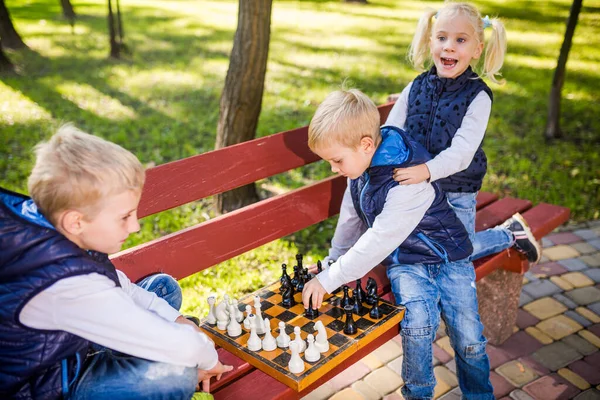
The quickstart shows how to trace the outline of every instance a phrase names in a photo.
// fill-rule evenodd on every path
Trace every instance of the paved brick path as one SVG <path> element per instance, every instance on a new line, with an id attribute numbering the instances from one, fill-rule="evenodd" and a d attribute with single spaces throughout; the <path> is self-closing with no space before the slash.
<path id="1" fill-rule="evenodd" d="M 544 251 L 542 261 L 525 275 L 517 322 L 513 335 L 500 347 L 488 345 L 491 368 L 491 378 L 497 399 L 532 400 L 574 399 L 579 400 L 600 399 L 600 221 L 593 221 L 581 225 L 564 228 L 543 239 Z M 396 337 L 304 398 L 308 400 L 400 400 L 402 354 L 400 338 Z M 454 355 L 442 325 L 434 345 L 434 370 L 438 381 L 435 391 L 436 398 L 447 400 L 459 400 L 461 395 L 455 373 Z"/>

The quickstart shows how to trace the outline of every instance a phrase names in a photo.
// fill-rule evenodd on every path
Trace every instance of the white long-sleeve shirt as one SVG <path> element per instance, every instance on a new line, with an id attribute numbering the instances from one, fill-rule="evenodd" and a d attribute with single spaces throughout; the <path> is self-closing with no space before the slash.
<path id="1" fill-rule="evenodd" d="M 375 219 L 372 227 L 367 228 L 357 213 L 352 202 L 349 187 L 345 191 L 343 198 L 338 222 L 327 259 L 338 260 L 318 274 L 317 278 L 326 291 L 330 293 L 345 283 L 361 278 L 373 268 L 383 261 L 395 249 L 401 245 L 422 219 L 434 200 L 435 192 L 430 183 L 423 182 L 415 185 L 398 185 L 389 190 L 382 212 Z"/>
<path id="2" fill-rule="evenodd" d="M 46 330 L 60 330 L 65 331 L 114 350 L 145 359 L 207 370 L 212 368 L 217 364 L 218 358 L 213 342 L 204 334 L 187 325 L 172 323 L 181 314 L 171 307 L 166 301 L 134 284 L 120 271 L 116 271 L 122 287 L 117 287 L 114 282 L 105 276 L 95 273 L 61 279 L 32 298 L 24 307 L 19 315 L 19 320 L 27 327 Z"/>
<path id="3" fill-rule="evenodd" d="M 470 165 L 477 150 L 483 140 L 491 112 L 492 100 L 485 91 L 481 91 L 473 100 L 468 108 L 461 125 L 456 132 L 449 147 L 441 152 L 426 164 L 429 170 L 432 182 L 452 175 L 465 169 Z M 408 99 L 412 82 L 401 92 L 386 121 L 386 125 L 392 125 L 403 129 L 406 121 L 408 105 Z"/>

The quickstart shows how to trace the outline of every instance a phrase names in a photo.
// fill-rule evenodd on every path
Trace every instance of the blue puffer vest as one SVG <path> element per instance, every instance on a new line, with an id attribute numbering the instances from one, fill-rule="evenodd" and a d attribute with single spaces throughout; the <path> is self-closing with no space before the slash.
<path id="1" fill-rule="evenodd" d="M 29 198 L 0 188 L 0 399 L 58 399 L 63 397 L 63 391 L 78 373 L 79 365 L 84 359 L 89 347 L 87 340 L 63 331 L 40 330 L 29 328 L 20 323 L 19 314 L 27 302 L 37 294 L 63 278 L 90 273 L 104 274 L 120 286 L 115 269 L 105 254 L 84 251 L 54 229 L 50 224 L 37 210 L 34 203 Z"/>
<path id="2" fill-rule="evenodd" d="M 431 70 L 420 75 L 413 81 L 408 99 L 407 116 L 404 128 L 409 135 L 423 145 L 431 155 L 435 156 L 449 147 L 456 132 L 461 125 L 468 108 L 475 97 L 483 90 L 493 99 L 493 94 L 489 88 L 470 67 L 465 72 L 455 79 L 437 77 L 435 66 Z M 455 174 L 437 181 L 445 192 L 477 192 L 481 187 L 487 168 L 487 158 L 480 144 L 472 161 L 466 169 Z"/>
<path id="3" fill-rule="evenodd" d="M 472 246 L 465 228 L 447 202 L 445 195 L 434 182 L 435 199 L 419 224 L 402 244 L 381 263 L 387 266 L 402 264 L 435 264 L 464 259 L 472 253 Z M 422 164 L 431 158 L 423 146 L 411 139 L 404 131 L 392 126 L 381 127 L 382 142 L 377 149 L 373 157 L 370 168 L 360 177 L 351 181 L 350 189 L 354 206 L 358 214 L 370 228 L 376 217 L 383 211 L 388 191 L 399 184 L 393 180 L 393 168 L 406 167 Z"/>

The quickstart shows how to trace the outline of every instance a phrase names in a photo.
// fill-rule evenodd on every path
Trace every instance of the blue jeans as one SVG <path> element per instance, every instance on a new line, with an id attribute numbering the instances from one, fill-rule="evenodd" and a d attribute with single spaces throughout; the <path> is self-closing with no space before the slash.
<path id="1" fill-rule="evenodd" d="M 147 360 L 127 355 L 98 345 L 94 345 L 95 352 L 89 354 L 85 361 L 80 379 L 76 382 L 68 400 L 100 400 L 107 399 L 111 400 L 132 399 L 190 399 L 193 395 L 198 382 L 198 372 L 196 368 L 192 368 Z M 181 290 L 176 280 L 165 274 L 157 274 L 144 279 L 137 284 L 146 290 L 155 293 L 166 300 L 173 308 L 180 309 L 182 296 Z M 140 327 L 140 329 L 149 329 L 149 327 Z"/>
<path id="2" fill-rule="evenodd" d="M 469 193 L 447 192 L 446 194 L 449 205 L 455 212 L 467 230 L 473 246 L 473 252 L 468 260 L 473 261 L 491 254 L 497 253 L 512 246 L 514 242 L 513 234 L 506 228 L 499 226 L 475 233 L 475 227 L 476 205 L 476 197 L 477 193 Z"/>
<path id="3" fill-rule="evenodd" d="M 436 381 L 433 371 L 433 352 L 432 345 L 442 317 L 445 322 L 447 333 L 455 353 L 457 374 L 460 387 L 464 399 L 494 399 L 492 386 L 489 377 L 490 364 L 486 352 L 486 340 L 483 334 L 483 326 L 479 318 L 474 270 L 472 262 L 462 261 L 431 265 L 416 264 L 410 265 L 397 265 L 388 268 L 387 272 L 397 304 L 406 306 L 406 313 L 400 325 L 404 355 L 402 367 L 402 374 L 405 384 L 402 388 L 402 394 L 405 399 L 433 399 Z"/>

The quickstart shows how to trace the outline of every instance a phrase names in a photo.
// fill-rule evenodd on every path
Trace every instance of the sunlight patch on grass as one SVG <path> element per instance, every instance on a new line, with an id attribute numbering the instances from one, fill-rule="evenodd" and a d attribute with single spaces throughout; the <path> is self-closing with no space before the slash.
<path id="1" fill-rule="evenodd" d="M 49 112 L 20 92 L 0 82 L 0 91 L 2 95 L 0 99 L 0 123 L 8 125 L 23 124 L 34 121 L 47 120 L 53 118 Z"/>
<path id="2" fill-rule="evenodd" d="M 96 115 L 100 117 L 115 121 L 122 120 L 136 120 L 136 114 L 133 109 L 122 104 L 118 100 L 104 94 L 88 84 L 73 82 L 62 82 L 55 86 L 57 90 L 63 97 L 76 105 L 80 108 Z"/>

